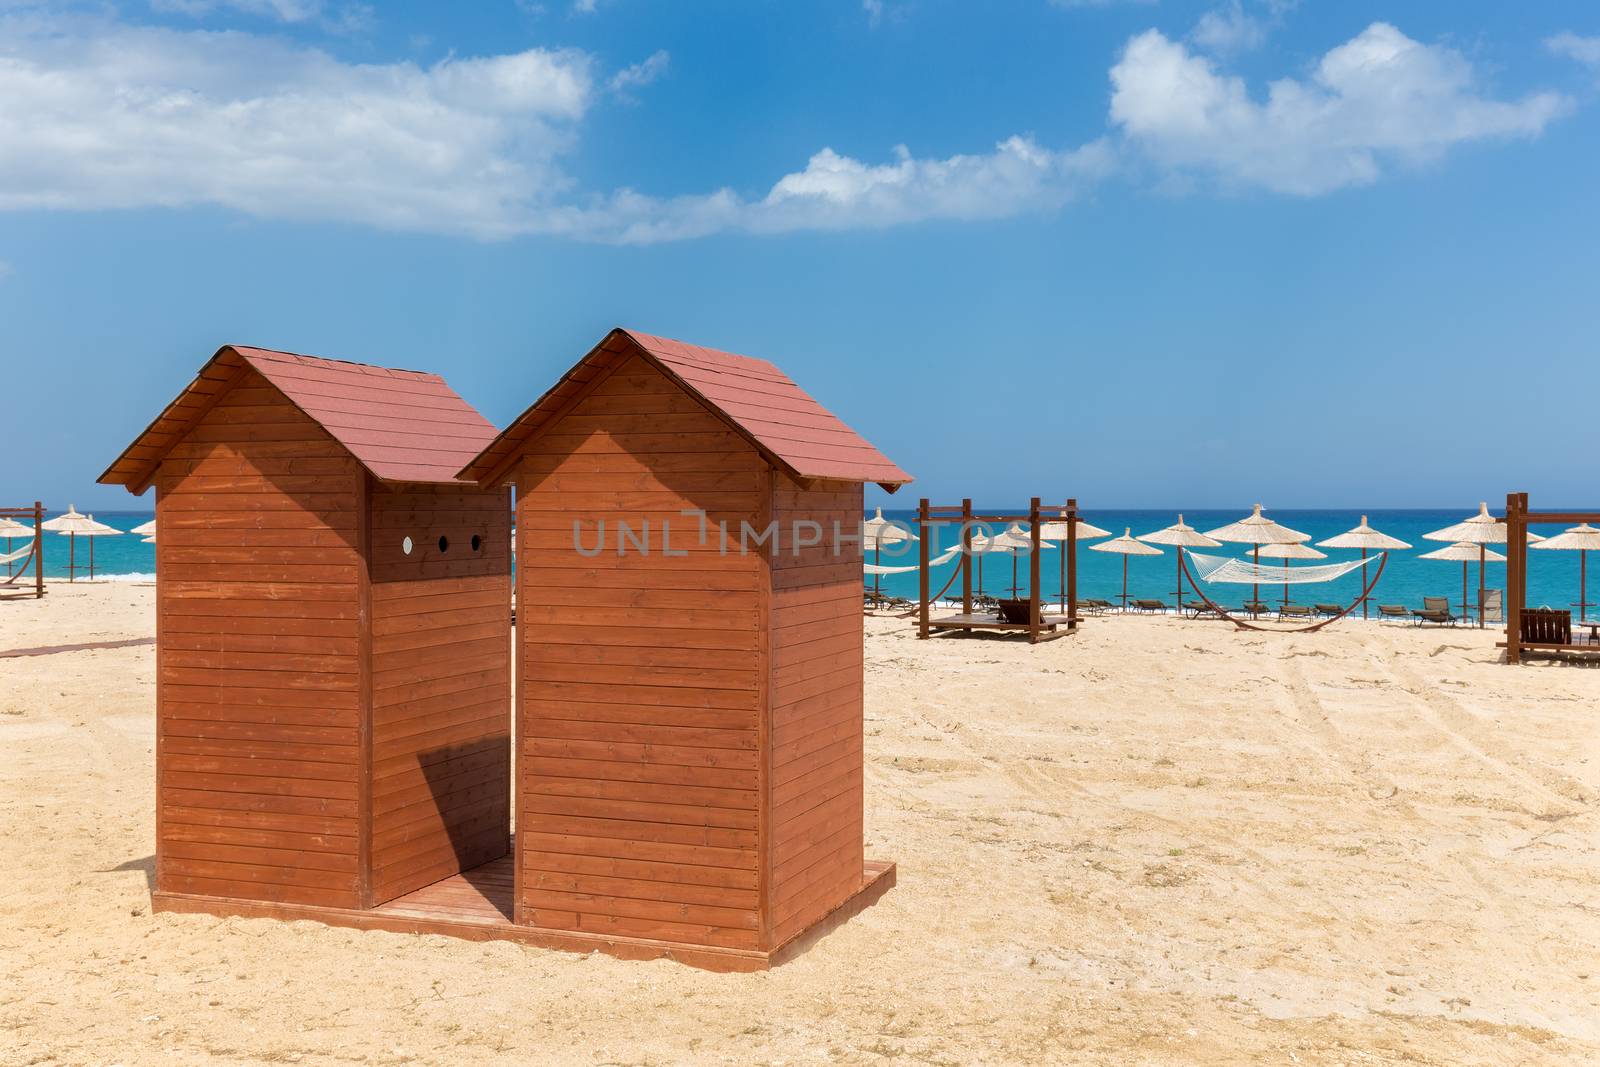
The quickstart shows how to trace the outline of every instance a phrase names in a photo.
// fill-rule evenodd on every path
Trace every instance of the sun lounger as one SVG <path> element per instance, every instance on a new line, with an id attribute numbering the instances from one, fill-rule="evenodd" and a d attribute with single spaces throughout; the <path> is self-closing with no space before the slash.
<path id="1" fill-rule="evenodd" d="M 1079 609 L 1088 614 L 1100 615 L 1111 611 L 1114 606 L 1110 601 L 1097 598 L 1082 598 L 1077 601 Z"/>
<path id="2" fill-rule="evenodd" d="M 1241 613 L 1256 616 L 1268 613 L 1271 609 L 1270 605 L 1264 602 L 1256 601 L 1245 601 L 1240 610 Z"/>
<path id="3" fill-rule="evenodd" d="M 1148 613 L 1153 612 L 1165 612 L 1169 609 L 1165 602 L 1158 599 L 1137 599 L 1132 602 L 1133 606 L 1136 611 Z"/>
<path id="4" fill-rule="evenodd" d="M 1220 613 L 1204 601 L 1196 600 L 1190 602 L 1186 607 L 1191 613 L 1190 618 L 1197 619 L 1205 616 L 1220 618 Z"/>
<path id="5" fill-rule="evenodd" d="M 1344 606 L 1336 604 L 1317 603 L 1313 605 L 1312 610 L 1317 614 L 1332 617 L 1342 614 L 1345 610 Z"/>
<path id="6" fill-rule="evenodd" d="M 1380 615 L 1380 619 L 1392 619 L 1410 621 L 1412 611 L 1403 605 L 1393 605 L 1379 604 L 1378 608 Z"/>
<path id="7" fill-rule="evenodd" d="M 1291 604 L 1285 604 L 1278 607 L 1278 619 L 1303 619 L 1308 620 L 1313 617 L 1313 610 L 1310 606 Z"/>
<path id="8" fill-rule="evenodd" d="M 1441 625 L 1452 625 L 1458 620 L 1449 610 L 1449 601 L 1447 597 L 1425 597 L 1423 599 L 1423 609 L 1413 609 L 1412 614 L 1417 624 L 1430 623 Z"/>

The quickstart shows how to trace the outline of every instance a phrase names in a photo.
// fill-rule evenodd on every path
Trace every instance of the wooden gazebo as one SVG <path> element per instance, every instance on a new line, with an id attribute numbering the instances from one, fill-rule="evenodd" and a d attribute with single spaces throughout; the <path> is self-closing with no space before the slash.
<path id="1" fill-rule="evenodd" d="M 1582 632 L 1574 633 L 1574 621 L 1569 610 L 1540 608 L 1527 606 L 1528 528 L 1530 524 L 1561 524 L 1600 523 L 1600 512 L 1535 512 L 1530 510 L 1528 493 L 1509 493 L 1503 520 L 1506 525 L 1506 555 L 1505 640 L 1499 643 L 1505 648 L 1507 664 L 1518 664 L 1525 654 L 1600 656 L 1600 626 L 1592 625 L 1587 640 Z"/>
<path id="2" fill-rule="evenodd" d="M 435 375 L 229 345 L 220 350 L 99 479 L 139 494 L 155 486 L 157 522 L 156 910 L 347 921 L 507 854 L 509 828 L 510 545 L 508 493 L 458 481 L 457 470 L 494 437 L 494 428 Z"/>

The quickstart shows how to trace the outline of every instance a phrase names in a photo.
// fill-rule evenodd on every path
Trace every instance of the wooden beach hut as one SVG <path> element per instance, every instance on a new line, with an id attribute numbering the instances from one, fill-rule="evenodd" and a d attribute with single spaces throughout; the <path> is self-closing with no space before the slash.
<path id="1" fill-rule="evenodd" d="M 789 955 L 814 930 L 872 902 L 893 883 L 894 867 L 863 858 L 863 685 L 860 529 L 864 482 L 895 489 L 911 478 L 768 362 L 616 328 L 460 472 L 486 489 L 514 483 L 517 491 L 517 752 L 514 922 L 541 931 L 541 943 L 635 955 L 667 955 L 714 968 L 753 970 Z"/>
<path id="2" fill-rule="evenodd" d="M 140 494 L 153 485 L 158 519 L 156 909 L 338 919 L 394 900 L 507 854 L 509 832 L 510 494 L 458 481 L 456 472 L 494 438 L 494 428 L 435 375 L 229 345 L 220 350 L 99 479 Z"/>

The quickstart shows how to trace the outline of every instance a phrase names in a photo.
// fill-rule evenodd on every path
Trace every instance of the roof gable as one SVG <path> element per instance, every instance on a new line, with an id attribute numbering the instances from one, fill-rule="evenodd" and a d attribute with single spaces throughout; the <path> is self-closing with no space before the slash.
<path id="1" fill-rule="evenodd" d="M 137 494 L 145 490 L 166 454 L 227 391 L 255 371 L 298 409 L 312 419 L 379 480 L 395 482 L 458 483 L 457 471 L 495 437 L 495 428 L 436 375 L 241 346 L 223 346 L 189 384 L 99 478 L 100 483 L 124 485 Z"/>
<path id="2" fill-rule="evenodd" d="M 770 362 L 617 327 L 461 471 L 461 478 L 481 482 L 501 479 L 523 445 L 539 434 L 593 384 L 633 354 L 641 356 L 726 422 L 775 465 L 798 478 L 878 483 L 891 492 L 913 479 Z"/>

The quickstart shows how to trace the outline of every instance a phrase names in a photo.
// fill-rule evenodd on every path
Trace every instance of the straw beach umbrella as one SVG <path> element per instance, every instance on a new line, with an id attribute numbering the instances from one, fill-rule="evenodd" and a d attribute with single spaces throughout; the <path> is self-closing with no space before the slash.
<path id="1" fill-rule="evenodd" d="M 12 538 L 33 534 L 33 528 L 17 522 L 9 517 L 0 516 L 0 537 L 4 537 L 6 545 L 5 551 L 8 555 L 13 549 Z M 13 574 L 14 562 L 7 561 L 8 578 Z"/>
<path id="2" fill-rule="evenodd" d="M 1006 532 L 991 536 L 981 533 L 974 533 L 971 538 L 968 550 L 970 555 L 978 557 L 978 591 L 981 596 L 984 592 L 983 560 L 985 556 L 991 554 L 1006 554 L 1014 551 L 1014 546 Z"/>
<path id="3" fill-rule="evenodd" d="M 94 538 L 101 536 L 120 536 L 125 532 L 107 524 L 98 522 L 91 513 L 88 517 L 92 526 L 88 532 L 90 550 L 89 565 L 89 576 L 92 581 L 94 575 Z"/>
<path id="4" fill-rule="evenodd" d="M 1046 541 L 1057 544 L 1064 544 L 1069 536 L 1069 527 L 1065 510 L 1061 510 L 1057 520 L 1041 523 L 1040 530 L 1041 541 Z M 1110 532 L 1079 518 L 1075 523 L 1077 540 L 1081 541 L 1112 536 Z M 1062 613 L 1066 612 L 1065 581 L 1067 550 L 1062 549 L 1059 559 L 1059 595 Z"/>
<path id="5" fill-rule="evenodd" d="M 1349 549 L 1354 548 L 1361 550 L 1361 559 L 1366 560 L 1368 550 L 1391 550 L 1412 548 L 1410 544 L 1376 530 L 1368 525 L 1368 516 L 1362 515 L 1360 524 L 1348 531 L 1317 543 L 1320 547 Z M 1364 594 L 1362 604 L 1363 619 L 1369 618 L 1369 605 Z M 1362 590 L 1367 589 L 1367 566 L 1362 564 Z"/>
<path id="6" fill-rule="evenodd" d="M 1255 504 L 1251 515 L 1234 523 L 1206 532 L 1206 535 L 1218 541 L 1253 545 L 1255 550 L 1255 562 L 1259 565 L 1261 545 L 1301 543 L 1309 540 L 1311 536 L 1283 526 L 1263 515 L 1262 505 Z M 1252 604 L 1259 603 L 1259 585 L 1253 585 Z"/>
<path id="7" fill-rule="evenodd" d="M 1149 543 L 1173 546 L 1180 550 L 1176 555 L 1177 573 L 1177 609 L 1181 616 L 1183 608 L 1182 554 L 1181 549 L 1199 547 L 1214 548 L 1221 547 L 1222 543 L 1196 530 L 1184 522 L 1181 512 L 1176 523 L 1160 530 L 1140 536 L 1139 540 Z"/>
<path id="8" fill-rule="evenodd" d="M 144 537 L 154 537 L 157 532 L 157 524 L 154 518 L 133 528 L 127 532 L 134 535 L 138 535 Z"/>
<path id="9" fill-rule="evenodd" d="M 75 581 L 75 538 L 79 534 L 89 535 L 102 525 L 90 517 L 77 512 L 74 505 L 69 504 L 68 512 L 42 523 L 41 528 L 48 531 L 69 536 L 69 582 Z"/>
<path id="10" fill-rule="evenodd" d="M 1426 539 L 1454 544 L 1463 543 L 1480 546 L 1479 623 L 1481 629 L 1484 625 L 1484 606 L 1485 574 L 1488 551 L 1482 546 L 1505 544 L 1507 540 L 1507 531 L 1505 523 L 1494 518 L 1489 512 L 1486 503 L 1480 503 L 1480 512 L 1459 523 L 1421 535 Z M 1527 539 L 1530 544 L 1545 539 L 1530 532 Z"/>
<path id="11" fill-rule="evenodd" d="M 1326 554 L 1304 543 L 1288 543 L 1286 544 L 1272 544 L 1261 546 L 1259 552 L 1260 558 L 1277 558 L 1283 561 L 1285 579 L 1282 602 L 1285 606 L 1289 604 L 1288 559 L 1315 559 L 1326 558 Z"/>
<path id="12" fill-rule="evenodd" d="M 1128 557 L 1132 555 L 1150 556 L 1164 554 L 1161 550 L 1145 544 L 1131 535 L 1131 528 L 1125 528 L 1124 535 L 1101 543 L 1089 546 L 1091 550 L 1121 554 L 1123 558 L 1122 565 L 1123 586 L 1121 595 L 1122 607 L 1125 612 L 1128 599 L 1127 587 Z"/>
<path id="13" fill-rule="evenodd" d="M 1587 608 L 1591 605 L 1587 602 L 1586 583 L 1586 557 L 1588 551 L 1600 551 L 1600 530 L 1584 523 L 1531 546 L 1541 550 L 1577 550 L 1580 554 L 1580 600 L 1578 604 L 1580 621 L 1587 618 Z"/>
<path id="14" fill-rule="evenodd" d="M 1487 561 L 1504 562 L 1504 556 L 1486 548 L 1480 543 L 1459 542 L 1421 555 L 1417 558 L 1450 561 L 1460 561 L 1462 565 L 1462 617 L 1467 617 L 1469 612 L 1468 593 L 1468 564 L 1474 560 L 1479 560 L 1480 566 Z M 1480 577 L 1480 607 L 1482 598 L 1482 581 Z"/>
<path id="15" fill-rule="evenodd" d="M 873 551 L 873 565 L 881 565 L 881 547 L 886 544 L 900 544 L 918 541 L 918 537 L 891 520 L 885 519 L 880 506 L 873 517 L 862 524 L 862 543 L 864 548 L 870 546 Z M 873 596 L 876 601 L 880 595 L 880 575 L 874 574 Z"/>

